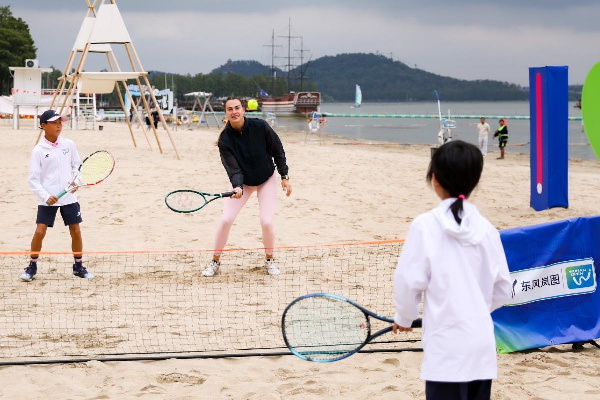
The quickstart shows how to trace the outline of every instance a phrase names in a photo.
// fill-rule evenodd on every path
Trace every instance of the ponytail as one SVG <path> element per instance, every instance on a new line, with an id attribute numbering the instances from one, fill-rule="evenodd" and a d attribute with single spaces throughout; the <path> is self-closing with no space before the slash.
<path id="1" fill-rule="evenodd" d="M 225 125 L 223 129 L 220 133 L 215 143 L 215 146 L 218 147 L 219 143 L 220 140 L 222 135 L 228 127 L 229 121 L 225 124 Z"/>
<path id="2" fill-rule="evenodd" d="M 450 207 L 450 209 L 457 224 L 460 225 L 462 220 L 460 217 L 460 214 L 463 210 L 463 206 L 465 198 L 463 194 L 459 195 L 456 201 L 454 201 Z"/>

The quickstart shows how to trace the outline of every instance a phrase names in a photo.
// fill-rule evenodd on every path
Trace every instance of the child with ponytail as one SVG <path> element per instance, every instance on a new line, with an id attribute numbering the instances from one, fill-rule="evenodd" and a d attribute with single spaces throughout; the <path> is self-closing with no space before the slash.
<path id="1" fill-rule="evenodd" d="M 394 319 L 394 332 L 410 330 L 411 322 L 418 317 L 422 294 L 424 301 L 422 342 L 425 351 L 420 378 L 426 381 L 426 399 L 490 399 L 492 379 L 497 377 L 496 349 L 493 324 L 490 313 L 505 304 L 511 298 L 511 286 L 509 272 L 499 233 L 468 199 L 478 183 L 483 169 L 483 155 L 476 146 L 456 139 L 441 146 L 432 157 L 426 177 L 441 201 L 436 208 L 415 218 L 410 227 L 394 276 L 396 313 Z"/>

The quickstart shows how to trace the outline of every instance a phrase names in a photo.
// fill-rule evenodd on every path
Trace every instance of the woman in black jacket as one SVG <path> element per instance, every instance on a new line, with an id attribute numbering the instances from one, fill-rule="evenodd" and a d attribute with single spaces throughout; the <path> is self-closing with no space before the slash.
<path id="1" fill-rule="evenodd" d="M 265 255 L 265 266 L 269 275 L 278 275 L 280 272 L 273 258 L 275 243 L 274 215 L 277 201 L 277 171 L 281 177 L 281 187 L 289 198 L 292 192 L 284 150 L 280 139 L 267 122 L 261 119 L 249 119 L 244 117 L 244 108 L 239 98 L 228 98 L 225 102 L 225 111 L 228 121 L 217 142 L 222 162 L 229 177 L 234 195 L 224 200 L 224 210 L 216 232 L 213 258 L 202 274 L 205 278 L 214 276 L 219 270 L 221 253 L 226 244 L 230 229 L 239 212 L 253 192 L 257 192 L 260 210 L 260 218 Z"/>

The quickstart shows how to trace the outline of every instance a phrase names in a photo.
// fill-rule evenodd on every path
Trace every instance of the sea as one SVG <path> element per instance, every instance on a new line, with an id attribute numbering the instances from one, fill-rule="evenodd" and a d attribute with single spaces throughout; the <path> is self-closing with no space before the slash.
<path id="1" fill-rule="evenodd" d="M 433 119 L 350 117 L 328 117 L 320 133 L 366 142 L 380 141 L 404 144 L 437 144 L 437 135 L 439 131 L 439 120 Z M 508 117 L 509 141 L 505 152 L 530 153 L 530 120 L 511 120 L 509 116 L 528 116 L 530 112 L 529 101 L 508 101 L 506 102 L 441 102 L 442 115 L 478 115 L 503 116 Z M 354 103 L 322 103 L 320 109 L 321 113 L 346 114 L 431 114 L 438 115 L 438 103 L 434 102 L 370 103 L 363 103 L 360 108 L 353 108 Z M 569 120 L 568 125 L 569 158 L 580 159 L 596 159 L 580 120 Z M 456 127 L 453 131 L 453 138 L 463 140 L 477 145 L 478 137 L 476 126 L 480 121 L 476 119 L 456 119 Z M 309 130 L 307 120 L 297 117 L 277 117 L 278 129 Z M 498 151 L 498 141 L 492 137 L 499 124 L 498 119 L 488 119 L 492 133 L 489 138 L 488 149 Z M 569 116 L 581 117 L 581 110 L 575 107 L 575 102 L 569 102 Z"/>

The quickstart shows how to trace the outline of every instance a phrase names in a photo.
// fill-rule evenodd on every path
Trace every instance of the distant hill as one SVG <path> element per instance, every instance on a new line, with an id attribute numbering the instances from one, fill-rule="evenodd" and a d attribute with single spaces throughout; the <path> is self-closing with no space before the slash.
<path id="1" fill-rule="evenodd" d="M 415 68 L 381 55 L 360 53 L 321 57 L 311 62 L 306 69 L 305 81 L 314 83 L 325 99 L 331 101 L 353 101 L 355 84 L 360 84 L 363 94 L 363 101 L 428 101 L 435 97 L 433 90 L 437 90 L 443 100 L 468 101 L 512 100 L 527 100 L 528 92 L 518 85 L 492 80 L 462 80 L 439 75 Z M 249 77 L 255 75 L 270 76 L 270 68 L 256 61 L 229 61 L 225 64 L 215 69 L 211 73 L 232 73 Z M 290 72 L 295 77 L 300 77 L 300 66 Z M 284 77 L 286 73 L 277 68 L 277 77 Z"/>
<path id="2" fill-rule="evenodd" d="M 528 98 L 528 93 L 521 87 L 515 84 L 491 80 L 463 80 L 442 76 L 409 66 L 381 55 L 358 53 L 322 57 L 312 62 L 308 68 L 307 73 L 312 81 L 316 82 L 318 88 L 324 95 L 336 101 L 350 101 L 354 99 L 355 84 L 360 84 L 364 101 L 419 101 L 430 100 L 435 97 L 433 91 L 437 90 L 442 100 L 467 101 L 510 100 L 522 100 Z"/>
<path id="3" fill-rule="evenodd" d="M 263 75 L 270 76 L 270 66 L 266 66 L 256 61 L 250 60 L 246 60 L 232 61 L 230 58 L 226 63 L 212 70 L 211 73 L 220 74 L 231 73 L 241 75 L 248 77 L 258 75 Z M 283 72 L 280 68 L 275 68 L 276 72 L 276 76 L 282 76 Z"/>
<path id="4" fill-rule="evenodd" d="M 302 67 L 305 71 L 304 90 L 320 90 L 325 101 L 341 101 L 352 102 L 354 98 L 355 83 L 362 87 L 363 101 L 367 102 L 388 101 L 431 101 L 435 99 L 433 91 L 437 90 L 442 101 L 505 101 L 529 99 L 529 89 L 515 84 L 492 80 L 464 80 L 442 76 L 413 67 L 378 54 L 355 53 L 321 57 Z M 209 73 L 184 76 L 174 74 L 178 98 L 188 91 L 211 91 L 217 96 L 225 96 L 236 93 L 243 96 L 255 96 L 260 88 L 277 95 L 287 92 L 287 73 L 278 68 L 275 82 L 270 79 L 270 67 L 253 60 L 228 61 Z M 569 100 L 579 100 L 581 96 L 581 85 L 569 86 Z M 153 71 L 150 76 L 162 87 L 165 73 Z M 295 78 L 292 89 L 298 91 L 300 87 L 299 80 Z M 300 77 L 300 67 L 291 71 L 291 76 Z"/>

